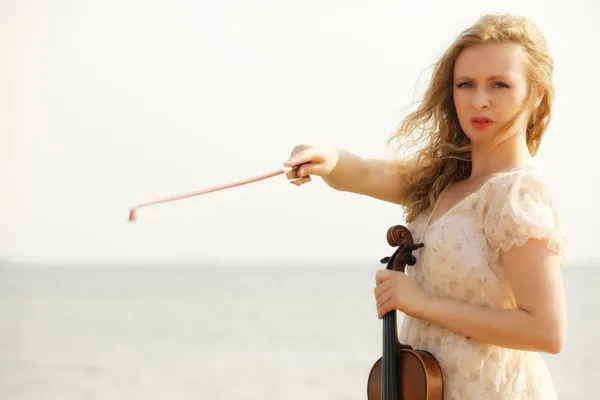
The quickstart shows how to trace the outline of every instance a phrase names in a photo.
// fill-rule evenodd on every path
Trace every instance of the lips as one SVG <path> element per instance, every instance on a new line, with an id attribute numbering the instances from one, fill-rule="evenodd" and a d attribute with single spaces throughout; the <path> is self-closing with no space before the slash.
<path id="1" fill-rule="evenodd" d="M 473 117 L 471 120 L 472 124 L 473 122 L 482 123 L 489 123 L 493 122 L 493 120 L 489 118 L 485 117 Z"/>
<path id="2" fill-rule="evenodd" d="M 471 123 L 474 128 L 480 130 L 485 129 L 491 125 L 493 121 L 492 119 L 485 117 L 479 116 L 481 117 L 474 117 L 471 119 Z"/>

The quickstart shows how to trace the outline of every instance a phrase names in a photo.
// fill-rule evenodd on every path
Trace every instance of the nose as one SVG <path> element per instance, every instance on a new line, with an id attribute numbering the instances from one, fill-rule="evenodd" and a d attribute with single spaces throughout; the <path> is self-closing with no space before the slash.
<path id="1" fill-rule="evenodd" d="M 489 96 L 486 89 L 484 88 L 478 88 L 474 91 L 472 99 L 472 107 L 477 110 L 479 111 L 489 107 L 490 103 Z"/>

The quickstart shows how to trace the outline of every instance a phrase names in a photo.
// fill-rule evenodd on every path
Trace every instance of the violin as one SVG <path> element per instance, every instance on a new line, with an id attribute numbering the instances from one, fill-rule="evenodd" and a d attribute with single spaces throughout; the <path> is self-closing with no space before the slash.
<path id="1" fill-rule="evenodd" d="M 367 385 L 367 400 L 443 400 L 443 379 L 439 363 L 431 353 L 424 350 L 414 349 L 410 346 L 399 342 L 397 333 L 396 310 L 392 310 L 383 317 L 383 355 L 374 363 L 369 375 Z M 405 265 L 414 265 L 417 260 L 411 251 L 424 247 L 423 243 L 414 244 L 412 235 L 408 229 L 400 224 L 387 229 L 387 240 L 391 247 L 398 247 L 391 257 L 386 257 L 379 261 L 386 265 L 386 269 L 404 272 Z"/>

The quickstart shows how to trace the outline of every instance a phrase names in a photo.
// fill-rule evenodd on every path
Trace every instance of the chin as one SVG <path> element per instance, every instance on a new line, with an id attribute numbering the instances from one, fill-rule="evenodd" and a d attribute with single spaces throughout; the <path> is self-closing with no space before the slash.
<path id="1" fill-rule="evenodd" d="M 471 128 L 472 129 L 463 129 L 463 131 L 468 138 L 472 145 L 476 145 L 475 144 L 479 145 L 484 144 L 489 142 L 490 144 L 493 142 L 496 131 L 490 131 L 486 129 L 485 131 L 479 131 L 475 129 Z"/>

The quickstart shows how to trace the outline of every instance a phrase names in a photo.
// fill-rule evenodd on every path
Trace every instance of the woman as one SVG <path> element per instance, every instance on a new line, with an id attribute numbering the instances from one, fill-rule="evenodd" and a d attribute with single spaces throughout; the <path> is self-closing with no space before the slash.
<path id="1" fill-rule="evenodd" d="M 566 336 L 566 316 L 561 270 L 570 258 L 570 245 L 562 230 L 556 199 L 533 160 L 548 124 L 554 95 L 552 79 L 553 63 L 542 34 L 527 19 L 506 15 L 488 15 L 461 33 L 435 66 L 430 85 L 416 111 L 408 115 L 388 143 L 416 136 L 409 142 L 425 144 L 413 158 L 397 161 L 367 160 L 349 152 L 328 147 L 306 145 L 296 146 L 285 165 L 299 167 L 291 173 L 303 178 L 292 182 L 298 186 L 310 182 L 310 175 L 320 176 L 333 189 L 360 194 L 401 205 L 405 209 L 406 225 L 417 242 L 425 242 L 425 247 L 414 252 L 419 262 L 404 273 L 384 270 L 377 272 L 374 292 L 379 319 L 393 309 L 406 314 L 399 336 L 401 342 L 432 353 L 439 362 L 444 376 L 444 399 L 556 399 L 551 377 L 539 352 L 556 354 L 561 351 Z"/>

